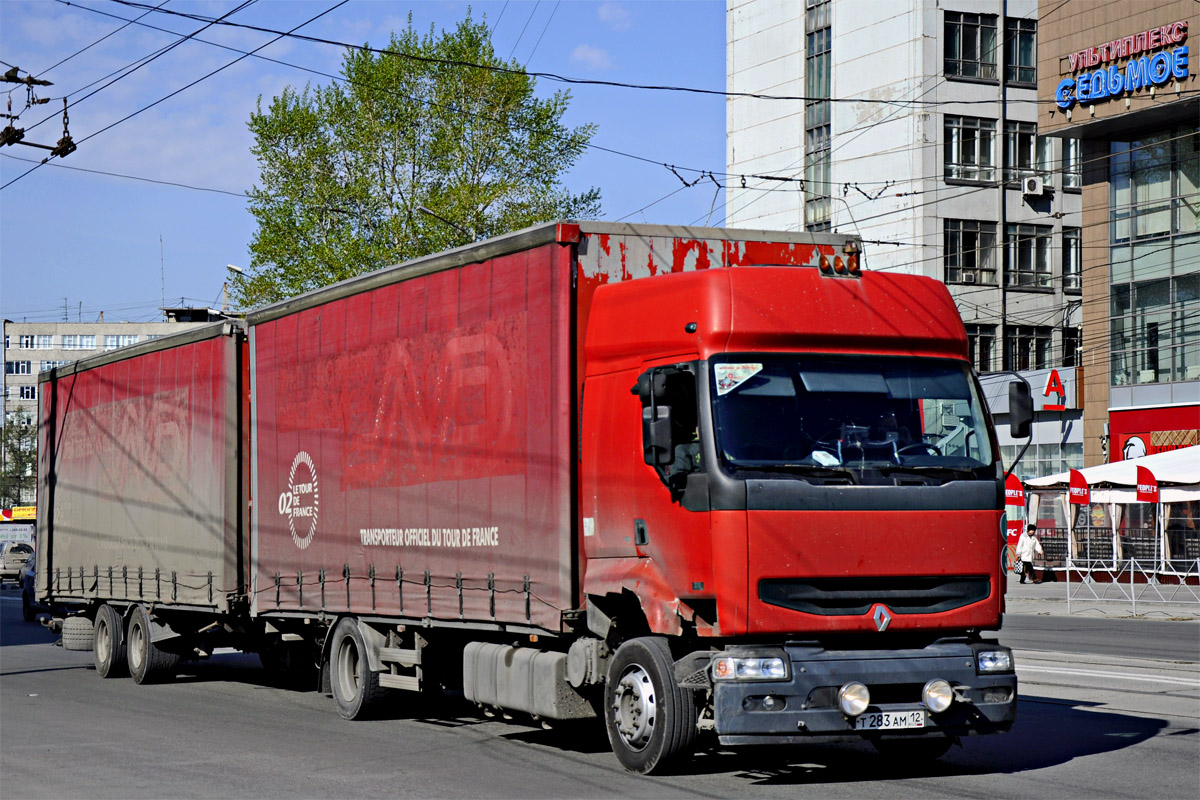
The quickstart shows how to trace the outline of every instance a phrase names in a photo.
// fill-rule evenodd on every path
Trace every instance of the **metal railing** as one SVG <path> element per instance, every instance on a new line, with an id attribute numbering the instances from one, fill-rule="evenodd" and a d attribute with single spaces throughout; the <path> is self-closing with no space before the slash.
<path id="1" fill-rule="evenodd" d="M 1134 558 L 1123 559 L 1116 565 L 1106 560 L 1082 560 L 1068 558 L 1065 572 L 1067 593 L 1068 613 L 1072 613 L 1072 602 L 1119 602 L 1131 604 L 1134 616 L 1138 605 L 1200 604 L 1200 587 L 1186 580 L 1200 574 L 1200 558 L 1189 562 L 1175 559 L 1162 563 L 1158 558 L 1144 562 Z M 1072 573 L 1083 576 L 1079 581 L 1072 581 Z"/>

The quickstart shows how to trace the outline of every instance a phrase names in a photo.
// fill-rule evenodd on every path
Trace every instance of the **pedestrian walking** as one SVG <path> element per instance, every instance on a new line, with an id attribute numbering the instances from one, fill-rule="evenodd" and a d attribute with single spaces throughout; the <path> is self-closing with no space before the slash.
<path id="1" fill-rule="evenodd" d="M 1037 525 L 1030 523 L 1025 531 L 1019 538 L 1016 548 L 1016 557 L 1021 563 L 1021 577 L 1019 582 L 1022 584 L 1026 583 L 1026 577 L 1032 583 L 1036 584 L 1042 581 L 1034 577 L 1033 562 L 1035 558 L 1042 556 L 1044 552 L 1041 544 L 1037 537 Z"/>

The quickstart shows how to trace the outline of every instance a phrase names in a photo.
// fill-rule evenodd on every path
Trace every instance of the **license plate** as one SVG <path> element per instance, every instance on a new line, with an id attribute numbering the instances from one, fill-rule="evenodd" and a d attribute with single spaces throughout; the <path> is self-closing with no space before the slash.
<path id="1" fill-rule="evenodd" d="M 920 710 L 905 712 L 870 712 L 860 715 L 856 720 L 856 730 L 888 730 L 921 728 L 925 727 L 925 712 Z"/>

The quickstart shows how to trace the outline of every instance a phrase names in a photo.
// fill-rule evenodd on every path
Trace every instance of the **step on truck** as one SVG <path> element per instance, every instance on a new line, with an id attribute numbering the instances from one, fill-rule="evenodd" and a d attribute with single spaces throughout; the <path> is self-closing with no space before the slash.
<path id="1" fill-rule="evenodd" d="M 937 757 L 965 736 L 1006 731 L 1015 719 L 1017 685 L 1011 651 L 984 634 L 1000 628 L 1004 606 L 1004 474 L 988 409 L 968 360 L 964 328 L 944 284 L 928 278 L 861 269 L 859 241 L 843 235 L 566 222 L 547 224 L 380 270 L 208 327 L 83 360 L 41 374 L 37 588 L 40 599 L 76 609 L 60 623 L 73 646 L 93 648 L 98 675 L 159 681 L 222 646 L 258 653 L 267 667 L 306 674 L 351 721 L 378 713 L 382 704 L 422 700 L 426 714 L 451 690 L 484 710 L 548 723 L 598 717 L 622 766 L 640 774 L 678 765 L 698 747 L 866 740 L 891 757 Z"/>

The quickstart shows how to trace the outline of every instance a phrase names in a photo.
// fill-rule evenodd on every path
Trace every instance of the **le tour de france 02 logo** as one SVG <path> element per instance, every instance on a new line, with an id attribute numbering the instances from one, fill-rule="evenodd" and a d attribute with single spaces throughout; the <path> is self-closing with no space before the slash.
<path id="1" fill-rule="evenodd" d="M 293 461 L 290 470 L 287 489 L 279 495 L 278 508 L 280 515 L 285 517 L 293 540 L 297 547 L 302 550 L 307 548 L 312 540 L 317 526 L 319 503 L 319 491 L 317 475 L 312 458 L 306 451 L 299 451 Z"/>

